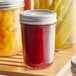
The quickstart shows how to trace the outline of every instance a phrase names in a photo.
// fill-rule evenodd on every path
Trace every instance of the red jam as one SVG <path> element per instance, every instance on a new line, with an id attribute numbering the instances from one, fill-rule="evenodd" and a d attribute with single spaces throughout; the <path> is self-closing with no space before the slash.
<path id="1" fill-rule="evenodd" d="M 38 67 L 43 68 L 46 66 L 48 66 L 52 63 L 47 62 L 49 63 L 46 63 L 45 58 L 45 56 L 44 55 L 47 50 L 46 51 L 44 50 L 49 48 L 45 46 L 46 45 L 44 44 L 49 45 L 47 44 L 49 40 L 48 39 L 49 33 L 50 35 L 50 31 L 49 28 L 53 25 L 32 25 L 22 24 L 22 34 L 23 38 L 22 36 L 23 40 L 23 46 L 24 52 L 23 50 L 24 54 L 24 60 L 27 65 L 31 67 L 32 67 L 36 68 L 34 67 L 38 68 L 36 67 L 40 68 Z M 46 55 L 48 55 L 47 53 Z"/>

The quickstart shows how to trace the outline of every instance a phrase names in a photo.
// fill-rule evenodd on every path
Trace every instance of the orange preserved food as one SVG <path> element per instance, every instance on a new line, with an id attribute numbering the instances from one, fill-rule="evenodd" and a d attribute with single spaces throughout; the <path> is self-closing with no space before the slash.
<path id="1" fill-rule="evenodd" d="M 34 0 L 24 0 L 25 4 L 24 10 L 30 10 L 34 9 Z"/>
<path id="2" fill-rule="evenodd" d="M 31 9 L 31 0 L 25 0 L 25 8 L 23 9 L 27 10 Z"/>
<path id="3" fill-rule="evenodd" d="M 0 56 L 7 56 L 14 55 L 20 52 L 22 49 L 21 35 L 21 31 L 19 19 L 19 14 L 23 9 L 23 7 L 19 7 L 19 8 L 3 9 L 0 9 Z"/>

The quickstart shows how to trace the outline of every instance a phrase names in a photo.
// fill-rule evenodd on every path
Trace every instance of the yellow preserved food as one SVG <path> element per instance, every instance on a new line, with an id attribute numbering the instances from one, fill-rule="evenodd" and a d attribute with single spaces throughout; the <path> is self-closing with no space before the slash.
<path id="1" fill-rule="evenodd" d="M 72 46 L 71 38 L 73 31 L 73 9 L 72 0 L 68 0 L 70 1 L 66 0 L 66 1 L 62 0 L 58 0 L 57 5 L 56 5 L 54 10 L 57 12 L 58 16 L 58 21 L 56 29 L 56 48 L 57 50 L 67 48 Z"/>
<path id="2" fill-rule="evenodd" d="M 53 0 L 34 0 L 34 9 L 49 9 L 50 10 L 53 5 L 52 4 Z"/>
<path id="3" fill-rule="evenodd" d="M 48 9 L 49 10 L 51 9 L 51 10 L 54 10 L 55 11 L 55 9 L 58 10 L 56 9 L 58 7 L 56 6 L 57 5 L 58 0 L 34 0 L 34 9 Z M 56 7 L 55 7 L 56 6 Z"/>
<path id="4" fill-rule="evenodd" d="M 19 14 L 22 10 L 22 8 L 17 8 L 15 9 L 10 9 L 4 10 L 0 10 L 0 56 L 7 56 L 14 55 L 18 53 L 22 50 L 21 34 L 21 30 L 19 20 Z"/>
<path id="5" fill-rule="evenodd" d="M 39 9 L 39 0 L 34 0 L 34 9 Z"/>

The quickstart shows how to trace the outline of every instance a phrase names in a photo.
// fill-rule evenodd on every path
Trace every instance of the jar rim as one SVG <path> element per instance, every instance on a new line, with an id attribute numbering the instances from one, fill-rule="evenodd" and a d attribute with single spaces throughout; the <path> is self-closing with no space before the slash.
<path id="1" fill-rule="evenodd" d="M 8 0 L 4 1 L 6 0 L 1 0 L 0 3 L 0 9 L 4 9 L 15 8 L 19 7 L 24 6 L 24 0 L 14 0 L 10 1 L 12 0 Z"/>
<path id="2" fill-rule="evenodd" d="M 54 11 L 50 10 L 44 10 L 40 9 L 42 10 L 38 9 L 40 10 L 36 9 L 38 10 L 27 10 L 20 13 L 20 22 L 26 24 L 31 24 L 35 25 L 36 23 L 36 25 L 41 24 L 53 24 L 57 22 L 57 18 L 56 20 L 57 15 Z"/>

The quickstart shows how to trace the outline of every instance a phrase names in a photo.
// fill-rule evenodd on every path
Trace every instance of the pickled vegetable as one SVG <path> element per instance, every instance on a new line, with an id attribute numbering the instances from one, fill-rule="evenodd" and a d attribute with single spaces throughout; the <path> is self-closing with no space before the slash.
<path id="1" fill-rule="evenodd" d="M 52 5 L 53 7 L 52 2 L 54 1 L 50 0 L 34 0 L 34 8 L 37 9 L 51 9 Z"/>
<path id="2" fill-rule="evenodd" d="M 22 50 L 21 36 L 21 30 L 20 26 L 19 19 L 20 8 L 16 9 L 12 9 L 4 10 L 0 10 L 0 56 L 7 56 L 14 55 L 18 53 Z"/>
<path id="3" fill-rule="evenodd" d="M 40 0 L 34 0 L 34 9 L 39 9 L 40 6 L 39 1 Z"/>
<path id="4" fill-rule="evenodd" d="M 73 10 L 73 1 L 71 0 L 65 0 L 67 1 L 63 0 L 34 0 L 34 8 L 37 9 L 49 9 L 50 11 L 50 9 L 55 11 L 56 13 L 57 11 L 57 19 L 56 34 L 56 48 L 55 46 L 56 50 L 57 50 L 70 47 L 72 46 L 72 41 L 73 41 L 76 41 L 76 38 L 72 38 L 76 36 L 71 35 L 75 32 L 72 31 L 74 30 L 73 23 L 73 16 L 74 18 L 73 12 L 74 8 Z M 75 39 L 74 40 L 72 39 Z"/>
<path id="5" fill-rule="evenodd" d="M 54 10 L 57 12 L 58 16 L 58 21 L 56 31 L 56 49 L 59 49 L 57 50 L 67 48 L 72 46 L 72 42 L 71 39 L 72 41 L 71 37 L 72 39 L 73 27 L 73 9 L 72 0 L 67 1 L 69 0 L 63 1 L 64 0 L 60 0 L 56 3 L 58 4 L 56 5 Z M 60 8 L 60 9 L 57 8 L 61 7 Z"/>

